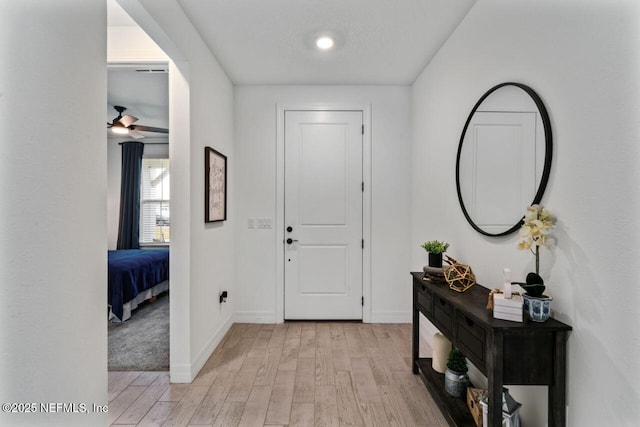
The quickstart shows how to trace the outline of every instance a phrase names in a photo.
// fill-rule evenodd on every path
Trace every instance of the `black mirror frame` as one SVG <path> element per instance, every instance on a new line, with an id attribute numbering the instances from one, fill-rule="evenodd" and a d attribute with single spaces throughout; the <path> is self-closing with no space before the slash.
<path id="1" fill-rule="evenodd" d="M 541 200 L 547 185 L 550 173 L 553 152 L 552 133 L 550 120 L 547 110 L 538 94 L 530 87 L 521 83 L 509 82 L 505 82 L 497 85 L 488 90 L 479 100 L 472 109 L 463 128 L 458 148 L 456 162 L 456 186 L 459 202 L 465 217 L 469 223 L 475 230 L 484 235 L 495 237 L 504 236 L 513 233 L 520 227 L 523 222 L 524 215 L 512 228 L 500 233 L 490 233 L 480 228 L 470 217 L 466 209 L 462 198 L 459 175 L 461 153 L 464 139 L 467 129 L 474 114 L 485 99 L 495 91 L 505 86 L 515 86 L 526 92 L 534 101 L 540 113 L 545 135 L 545 157 L 542 176 L 535 196 L 531 204 L 538 204 Z"/>

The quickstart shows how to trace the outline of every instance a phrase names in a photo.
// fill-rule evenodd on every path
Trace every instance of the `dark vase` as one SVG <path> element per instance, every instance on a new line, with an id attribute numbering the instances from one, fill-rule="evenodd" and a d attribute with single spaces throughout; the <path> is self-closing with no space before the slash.
<path id="1" fill-rule="evenodd" d="M 441 268 L 442 266 L 442 262 L 443 256 L 442 258 L 442 253 L 433 253 L 429 252 L 428 255 L 428 264 L 430 267 Z"/>

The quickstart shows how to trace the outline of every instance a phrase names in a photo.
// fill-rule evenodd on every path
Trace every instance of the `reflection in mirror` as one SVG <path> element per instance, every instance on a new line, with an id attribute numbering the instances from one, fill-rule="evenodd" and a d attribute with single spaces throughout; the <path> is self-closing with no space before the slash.
<path id="1" fill-rule="evenodd" d="M 456 167 L 456 182 L 460 204 L 465 216 L 474 229 L 485 235 L 494 236 L 506 235 L 517 230 L 526 208 L 532 204 L 540 202 L 549 176 L 552 153 L 552 138 L 549 118 L 541 99 L 530 87 L 517 83 L 503 83 L 492 88 L 476 103 L 467 120 L 459 143 Z"/>

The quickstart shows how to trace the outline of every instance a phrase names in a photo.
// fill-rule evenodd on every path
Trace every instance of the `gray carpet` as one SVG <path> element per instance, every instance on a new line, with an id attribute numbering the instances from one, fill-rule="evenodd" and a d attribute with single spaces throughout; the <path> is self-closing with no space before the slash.
<path id="1" fill-rule="evenodd" d="M 125 322 L 119 323 L 109 322 L 108 331 L 108 370 L 115 371 L 135 370 L 144 371 L 165 371 L 169 369 L 169 293 L 162 293 L 154 303 L 145 303 L 134 310 L 131 318 Z"/>

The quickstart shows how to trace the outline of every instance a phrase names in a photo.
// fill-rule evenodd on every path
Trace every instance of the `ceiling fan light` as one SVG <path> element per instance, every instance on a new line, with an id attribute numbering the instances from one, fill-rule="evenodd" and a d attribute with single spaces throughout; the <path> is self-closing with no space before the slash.
<path id="1" fill-rule="evenodd" d="M 121 134 L 124 135 L 129 134 L 129 129 L 123 126 L 119 125 L 115 125 L 111 127 L 112 132 L 117 134 Z"/>

